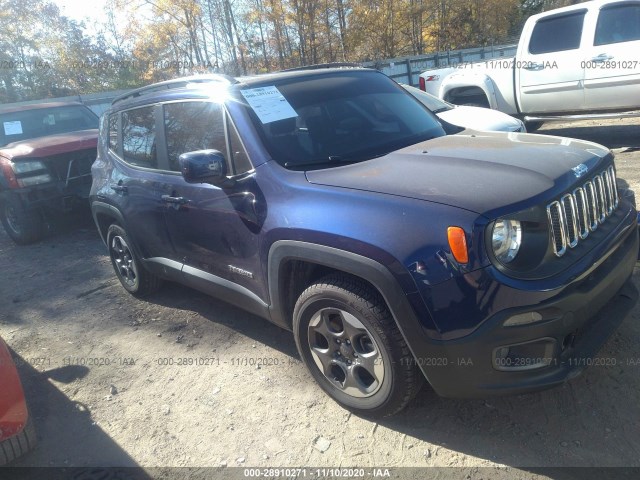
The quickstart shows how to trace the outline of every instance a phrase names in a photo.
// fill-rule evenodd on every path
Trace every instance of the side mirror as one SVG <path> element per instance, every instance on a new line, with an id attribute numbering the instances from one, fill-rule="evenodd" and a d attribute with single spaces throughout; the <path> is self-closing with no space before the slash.
<path id="1" fill-rule="evenodd" d="M 223 154 L 217 150 L 198 150 L 179 155 L 179 162 L 183 178 L 189 183 L 202 183 L 219 184 L 227 180 L 227 172 L 226 161 Z"/>

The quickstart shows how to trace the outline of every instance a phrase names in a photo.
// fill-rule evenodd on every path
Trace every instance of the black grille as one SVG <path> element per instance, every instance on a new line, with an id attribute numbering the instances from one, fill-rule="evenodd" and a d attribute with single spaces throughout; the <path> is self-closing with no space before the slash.
<path id="1" fill-rule="evenodd" d="M 91 183 L 91 167 L 96 158 L 96 149 L 92 148 L 53 156 L 45 158 L 52 172 L 59 180 L 67 184 L 72 183 Z"/>

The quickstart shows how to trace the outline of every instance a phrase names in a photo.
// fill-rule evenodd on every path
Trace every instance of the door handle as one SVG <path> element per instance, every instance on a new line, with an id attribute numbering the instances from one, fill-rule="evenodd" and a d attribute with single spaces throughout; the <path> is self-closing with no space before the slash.
<path id="1" fill-rule="evenodd" d="M 601 63 L 607 61 L 612 60 L 614 57 L 605 53 L 604 53 L 592 58 L 591 61 L 595 63 Z"/>
<path id="2" fill-rule="evenodd" d="M 110 188 L 115 191 L 121 193 L 125 194 L 128 192 L 128 188 L 125 186 L 121 185 L 117 184 L 119 185 L 111 185 Z"/>
<path id="3" fill-rule="evenodd" d="M 533 62 L 529 63 L 530 62 L 525 62 L 525 64 L 523 68 L 530 71 L 537 71 L 544 70 L 544 65 L 540 63 Z"/>
<path id="4" fill-rule="evenodd" d="M 183 197 L 175 197 L 168 195 L 162 195 L 162 201 L 163 201 L 167 203 L 178 205 L 183 205 L 189 202 L 190 201 Z"/>

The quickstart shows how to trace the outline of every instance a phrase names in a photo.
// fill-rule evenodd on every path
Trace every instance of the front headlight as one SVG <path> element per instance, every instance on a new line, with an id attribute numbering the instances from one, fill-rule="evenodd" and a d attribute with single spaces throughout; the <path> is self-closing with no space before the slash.
<path id="1" fill-rule="evenodd" d="M 47 169 L 42 161 L 34 160 L 26 160 L 24 161 L 18 161 L 13 164 L 13 170 L 15 174 L 22 174 Z"/>
<path id="2" fill-rule="evenodd" d="M 16 177 L 17 186 L 21 188 L 52 182 L 53 180 L 52 176 L 48 173 L 45 163 L 39 160 L 18 160 L 11 165 L 11 166 Z"/>
<path id="3" fill-rule="evenodd" d="M 522 231 L 520 222 L 517 220 L 499 219 L 494 224 L 492 232 L 492 246 L 494 254 L 501 263 L 506 264 L 514 260 L 521 246 L 522 238 Z"/>

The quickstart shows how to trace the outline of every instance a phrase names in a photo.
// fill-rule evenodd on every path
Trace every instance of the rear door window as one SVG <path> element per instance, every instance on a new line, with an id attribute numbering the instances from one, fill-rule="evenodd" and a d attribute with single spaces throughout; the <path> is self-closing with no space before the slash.
<path id="1" fill-rule="evenodd" d="M 122 114 L 122 132 L 123 156 L 125 161 L 133 165 L 149 168 L 158 169 L 157 144 L 154 113 L 154 107 L 150 106 L 124 111 Z"/>
<path id="2" fill-rule="evenodd" d="M 594 45 L 596 46 L 640 40 L 640 3 L 631 3 L 629 4 L 618 4 L 602 9 L 599 15 L 595 34 Z"/>

